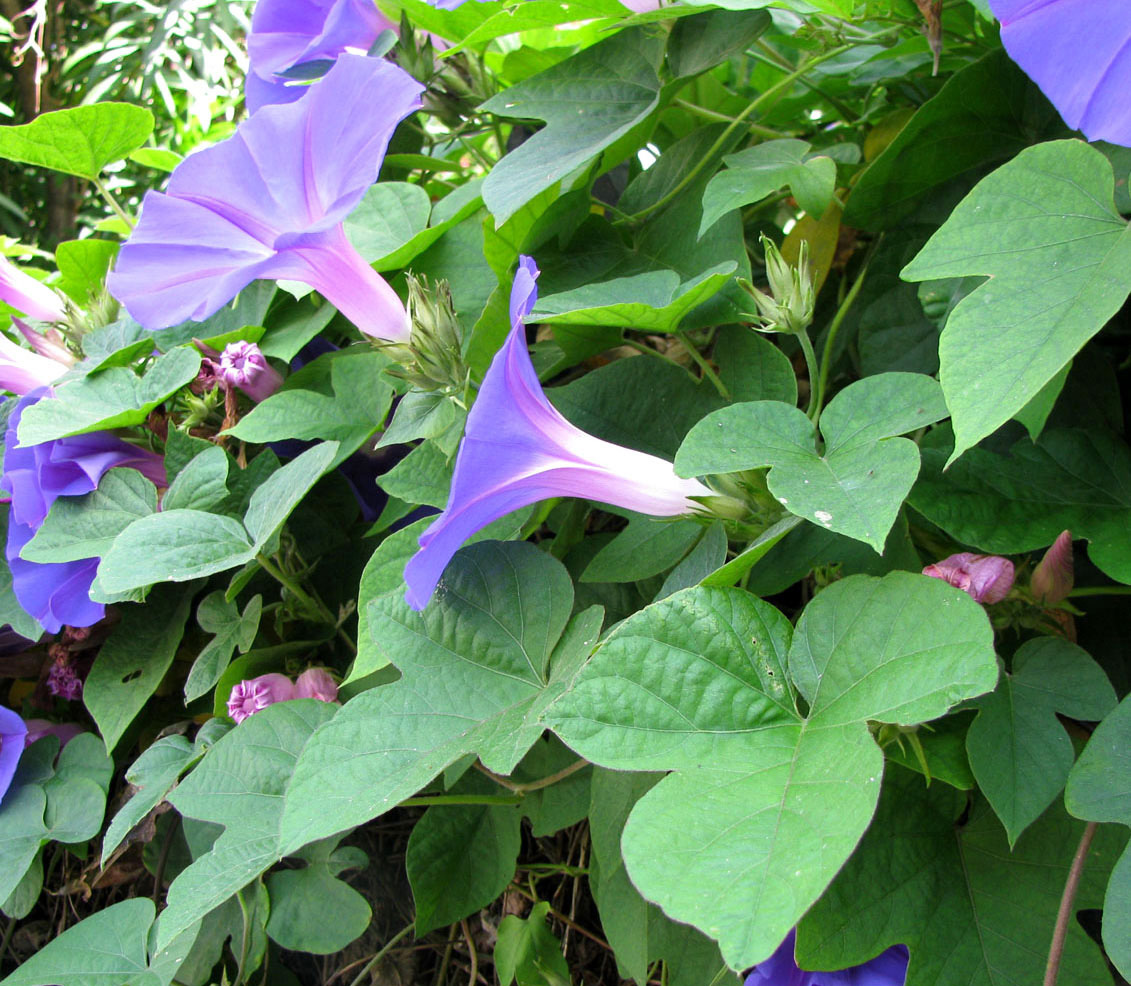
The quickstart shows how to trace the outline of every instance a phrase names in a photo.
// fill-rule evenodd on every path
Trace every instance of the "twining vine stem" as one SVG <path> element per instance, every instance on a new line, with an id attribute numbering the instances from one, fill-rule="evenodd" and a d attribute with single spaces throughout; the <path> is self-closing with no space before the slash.
<path id="1" fill-rule="evenodd" d="M 1089 822 L 1085 828 L 1073 859 L 1061 898 L 1044 977 L 1043 986 L 1055 986 L 1064 949 L 1069 922 L 1073 915 L 1073 906 L 1089 849 L 1097 828 L 1097 822 Z"/>

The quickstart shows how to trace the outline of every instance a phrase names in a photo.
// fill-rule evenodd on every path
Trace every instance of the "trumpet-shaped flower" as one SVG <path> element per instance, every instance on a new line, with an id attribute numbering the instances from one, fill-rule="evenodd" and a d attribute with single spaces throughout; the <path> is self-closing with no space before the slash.
<path id="1" fill-rule="evenodd" d="M 25 738 L 27 734 L 27 726 L 22 718 L 12 710 L 0 706 L 0 803 L 9 788 L 17 768 L 18 762 L 25 746 Z"/>
<path id="2" fill-rule="evenodd" d="M 256 278 L 297 280 L 317 289 L 364 333 L 388 340 L 407 343 L 410 333 L 406 311 L 393 289 L 364 261 L 347 239 L 341 223 L 375 180 L 389 140 L 398 123 L 420 105 L 421 86 L 400 68 L 382 60 L 342 54 L 327 76 L 294 104 L 267 107 L 239 125 L 233 137 L 187 158 L 175 170 L 165 193 L 146 193 L 141 220 L 122 250 L 107 285 L 135 319 L 150 330 L 209 317 Z"/>
<path id="3" fill-rule="evenodd" d="M 905 945 L 892 946 L 874 958 L 860 965 L 841 970 L 826 972 L 813 972 L 799 969 L 794 958 L 796 932 L 792 929 L 772 957 L 756 966 L 746 979 L 743 986 L 904 986 L 909 960 L 909 951 Z"/>
<path id="4" fill-rule="evenodd" d="M 420 549 L 405 567 L 406 601 L 416 610 L 426 606 L 450 558 L 467 538 L 497 518 L 542 499 L 564 496 L 582 497 L 657 516 L 675 516 L 693 511 L 697 507 L 692 497 L 713 495 L 699 481 L 677 478 L 671 464 L 663 459 L 598 439 L 573 426 L 551 405 L 541 388 L 527 350 L 524 319 L 535 303 L 537 268 L 530 258 L 522 257 L 510 298 L 511 332 L 489 368 L 467 422 L 466 431 L 458 453 L 447 508 L 420 537 Z"/>
<path id="5" fill-rule="evenodd" d="M 0 487 L 11 495 L 6 555 L 13 580 L 13 591 L 21 606 L 49 632 L 57 632 L 64 625 L 83 627 L 98 622 L 104 615 L 104 605 L 90 600 L 89 591 L 99 563 L 98 557 L 62 563 L 36 563 L 20 558 L 20 553 L 42 524 L 55 500 L 62 496 L 77 496 L 93 491 L 107 470 L 121 465 L 137 469 L 157 484 L 165 483 L 162 457 L 129 444 L 108 433 L 99 432 L 51 441 L 33 446 L 20 446 L 16 435 L 23 410 L 44 395 L 41 390 L 22 397 L 11 414 L 5 438 L 5 453 Z"/>
<path id="6" fill-rule="evenodd" d="M 1131 147 L 1131 13 L 1131 5 L 1125 0 L 990 0 L 990 7 L 1001 23 L 1002 42 L 1011 57 L 1047 96 L 1070 127 L 1082 130 L 1089 140 L 1104 140 Z"/>
<path id="7" fill-rule="evenodd" d="M 372 0 L 259 0 L 255 7 L 248 42 L 250 68 L 246 85 L 245 96 L 249 112 L 254 113 L 264 105 L 292 102 L 304 95 L 305 89 L 302 85 L 289 86 L 279 75 L 297 65 L 318 60 L 332 60 L 348 50 L 366 52 L 384 29 L 395 29 L 395 25 L 381 14 Z"/>
<path id="8" fill-rule="evenodd" d="M 55 360 L 23 348 L 0 333 L 0 389 L 22 396 L 34 390 L 50 385 L 67 371 L 67 366 Z"/>
<path id="9" fill-rule="evenodd" d="M 5 258 L 0 257 L 0 299 L 19 311 L 34 319 L 46 322 L 61 321 L 65 316 L 65 309 L 59 296 L 51 289 L 22 271 Z"/>
<path id="10" fill-rule="evenodd" d="M 923 569 L 921 574 L 940 579 L 965 592 L 980 603 L 988 604 L 999 602 L 1004 599 L 1012 588 L 1014 580 L 1014 566 L 1008 559 L 993 555 L 981 555 L 963 552 L 952 555 Z"/>

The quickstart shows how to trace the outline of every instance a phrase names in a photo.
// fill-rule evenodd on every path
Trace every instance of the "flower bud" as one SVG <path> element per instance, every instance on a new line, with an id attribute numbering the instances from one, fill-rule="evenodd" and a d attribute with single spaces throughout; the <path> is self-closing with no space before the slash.
<path id="1" fill-rule="evenodd" d="M 462 392 L 468 377 L 468 371 L 462 359 L 460 326 L 456 317 L 448 283 L 441 279 L 430 286 L 425 278 L 409 276 L 407 280 L 407 308 L 411 324 L 411 340 L 409 344 L 387 346 L 382 349 L 402 363 L 401 367 L 390 371 L 420 390 Z"/>
<path id="2" fill-rule="evenodd" d="M 295 687 L 289 678 L 280 673 L 268 673 L 249 680 L 241 681 L 232 688 L 227 704 L 228 713 L 237 725 L 253 714 L 276 702 L 285 701 L 295 698 Z"/>
<path id="3" fill-rule="evenodd" d="M 986 604 L 999 602 L 1007 596 L 1013 585 L 1014 577 L 1014 566 L 1008 559 L 994 555 L 981 555 L 970 553 L 958 553 L 924 568 L 921 574 L 940 579 L 965 592 L 980 603 Z"/>
<path id="4" fill-rule="evenodd" d="M 808 257 L 808 244 L 802 240 L 796 269 L 787 263 L 772 240 L 762 235 L 761 239 L 765 256 L 766 272 L 771 294 L 767 295 L 745 280 L 740 281 L 741 286 L 751 295 L 758 309 L 758 315 L 747 314 L 759 331 L 799 334 L 807 329 L 813 318 L 815 303 L 815 294 Z"/>
<path id="5" fill-rule="evenodd" d="M 11 321 L 37 353 L 66 367 L 73 367 L 77 361 L 65 344 L 62 334 L 57 329 L 51 328 L 46 333 L 40 333 L 34 330 L 21 319 L 13 317 Z"/>
<path id="6" fill-rule="evenodd" d="M 1043 604 L 1054 604 L 1066 598 L 1074 583 L 1074 573 L 1071 532 L 1067 530 L 1060 534 L 1033 571 L 1030 583 L 1030 588 L 1035 599 Z"/>
<path id="7" fill-rule="evenodd" d="M 300 674 L 295 683 L 295 698 L 312 698 L 327 702 L 336 702 L 338 695 L 338 685 L 325 668 L 310 668 Z"/>
<path id="8" fill-rule="evenodd" d="M 257 402 L 264 400 L 279 389 L 283 382 L 282 376 L 269 365 L 257 344 L 241 340 L 227 345 L 221 354 L 215 370 L 216 375 L 227 385 L 237 387 L 253 400 Z"/>

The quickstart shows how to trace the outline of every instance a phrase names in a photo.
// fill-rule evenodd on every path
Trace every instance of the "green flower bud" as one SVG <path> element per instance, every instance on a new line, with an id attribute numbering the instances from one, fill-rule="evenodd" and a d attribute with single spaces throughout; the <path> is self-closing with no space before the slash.
<path id="1" fill-rule="evenodd" d="M 745 313 L 759 331 L 802 334 L 813 320 L 816 294 L 812 279 L 806 241 L 801 242 L 798 265 L 793 267 L 786 263 L 777 246 L 764 235 L 761 239 L 764 251 L 767 277 L 771 293 L 768 295 L 745 280 L 740 280 L 740 284 L 752 297 L 758 310 L 757 314 Z"/>

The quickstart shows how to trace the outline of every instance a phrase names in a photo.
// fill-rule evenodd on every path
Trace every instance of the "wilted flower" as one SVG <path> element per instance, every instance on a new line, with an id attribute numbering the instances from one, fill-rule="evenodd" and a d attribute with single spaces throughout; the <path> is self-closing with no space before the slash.
<path id="1" fill-rule="evenodd" d="M 1066 598 L 1074 583 L 1074 572 L 1071 531 L 1066 530 L 1061 533 L 1047 551 L 1032 573 L 1030 587 L 1033 596 L 1040 602 L 1047 604 L 1054 604 Z"/>
<path id="2" fill-rule="evenodd" d="M 674 516 L 694 511 L 697 505 L 690 497 L 711 496 L 711 490 L 697 481 L 677 477 L 670 462 L 593 437 L 570 424 L 546 399 L 528 354 L 523 320 L 535 304 L 537 268 L 531 257 L 521 257 L 510 300 L 511 333 L 492 361 L 467 420 L 467 427 L 457 457 L 448 504 L 445 510 L 420 537 L 420 549 L 405 567 L 406 600 L 415 610 L 425 607 L 450 558 L 467 538 L 500 516 L 537 501 L 560 496 L 578 496 L 657 516 Z"/>
<path id="3" fill-rule="evenodd" d="M 965 592 L 980 603 L 988 604 L 999 602 L 1007 596 L 1013 585 L 1014 577 L 1014 566 L 1008 559 L 994 555 L 981 555 L 970 553 L 957 553 L 924 568 L 921 574 L 940 579 Z"/>
<path id="4" fill-rule="evenodd" d="M 145 327 L 154 329 L 211 316 L 254 279 L 295 279 L 317 289 L 364 333 L 394 342 L 409 341 L 407 313 L 395 292 L 362 258 L 346 237 L 342 223 L 376 178 L 389 140 L 398 123 L 419 106 L 420 85 L 396 66 L 382 60 L 347 54 L 295 104 L 267 107 L 239 125 L 233 137 L 184 159 L 175 170 L 165 193 L 147 192 L 140 222 L 122 248 L 108 288 Z"/>
<path id="5" fill-rule="evenodd" d="M 1070 127 L 1082 130 L 1089 140 L 1103 140 L 1131 147 L 1131 113 L 1128 108 L 1128 95 L 1131 91 L 1131 4 L 1121 0 L 992 0 L 989 5 L 1001 23 L 1001 38 L 1006 51 L 1047 96 Z"/>
<path id="6" fill-rule="evenodd" d="M 238 341 L 226 345 L 214 370 L 217 377 L 229 386 L 237 387 L 253 400 L 262 401 L 279 389 L 283 382 L 282 376 L 270 366 L 259 347 L 254 342 Z"/>
<path id="7" fill-rule="evenodd" d="M 905 945 L 897 945 L 889 948 L 874 958 L 860 965 L 837 971 L 825 972 L 804 971 L 797 966 L 794 956 L 796 931 L 791 930 L 772 957 L 756 966 L 746 979 L 743 986 L 904 986 L 909 960 L 909 951 Z"/>
<path id="8" fill-rule="evenodd" d="M 16 770 L 20 756 L 25 746 L 25 739 L 27 732 L 27 725 L 17 713 L 0 705 L 0 803 L 9 788 Z"/>
<path id="9" fill-rule="evenodd" d="M 35 742 L 48 735 L 55 735 L 59 740 L 61 750 L 72 738 L 86 731 L 79 724 L 71 722 L 54 723 L 44 719 L 30 719 L 26 721 L 27 733 L 25 739 L 25 747 L 30 746 Z"/>
<path id="10" fill-rule="evenodd" d="M 103 475 L 110 469 L 121 465 L 137 469 L 158 485 L 165 484 L 163 459 L 153 453 L 133 446 L 104 431 L 50 441 L 35 446 L 20 446 L 17 434 L 22 412 L 44 394 L 37 390 L 19 400 L 9 419 L 0 487 L 11 494 L 11 500 L 6 555 L 13 581 L 12 589 L 21 606 L 49 632 L 57 632 L 64 624 L 82 627 L 97 623 L 104 615 L 104 605 L 91 600 L 88 593 L 99 563 L 98 557 L 63 563 L 36 563 L 20 558 L 20 552 L 40 527 L 57 497 L 82 495 L 96 489 Z"/>
<path id="11" fill-rule="evenodd" d="M 54 660 L 47 676 L 46 685 L 48 692 L 53 696 L 67 700 L 74 701 L 81 698 L 84 682 L 68 655 L 64 654 Z"/>
<path id="12" fill-rule="evenodd" d="M 281 673 L 268 673 L 252 679 L 241 681 L 233 687 L 227 702 L 228 715 L 238 724 L 253 714 L 277 702 L 289 700 L 296 697 L 294 685 L 290 679 Z"/>
<path id="13" fill-rule="evenodd" d="M 46 322 L 62 321 L 65 317 L 65 310 L 62 300 L 53 290 L 22 271 L 4 257 L 0 257 L 0 299 L 19 311 L 34 319 Z"/>
<path id="14" fill-rule="evenodd" d="M 302 85 L 289 86 L 279 75 L 297 65 L 322 60 L 332 60 L 347 51 L 366 52 L 383 30 L 394 29 L 393 23 L 383 16 L 371 0 L 259 0 L 255 7 L 247 43 L 250 62 L 245 94 L 248 111 L 253 114 L 263 105 L 292 102 L 304 95 L 305 89 Z"/>
<path id="15" fill-rule="evenodd" d="M 338 685 L 325 668 L 310 668 L 299 675 L 295 683 L 295 698 L 312 698 L 327 702 L 336 702 L 338 695 Z"/>

